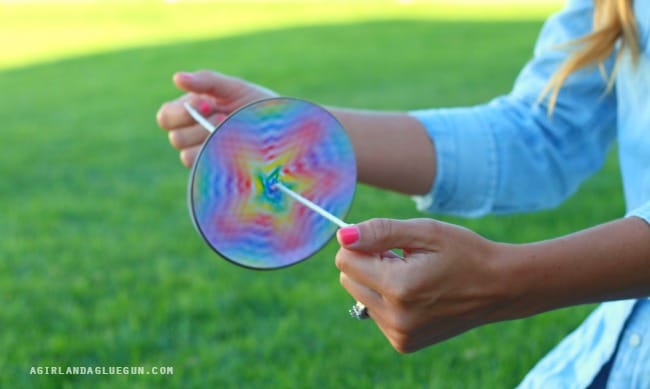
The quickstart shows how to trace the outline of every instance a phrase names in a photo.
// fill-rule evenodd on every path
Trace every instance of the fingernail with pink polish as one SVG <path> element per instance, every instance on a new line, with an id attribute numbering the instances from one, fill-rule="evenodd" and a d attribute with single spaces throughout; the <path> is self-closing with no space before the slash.
<path id="1" fill-rule="evenodd" d="M 347 246 L 353 244 L 359 240 L 359 230 L 357 226 L 350 226 L 339 229 L 338 236 L 340 243 Z"/>
<path id="2" fill-rule="evenodd" d="M 200 101 L 202 102 L 199 102 L 198 107 L 201 113 L 205 116 L 211 113 L 211 108 L 210 104 L 204 101 Z"/>
<path id="3" fill-rule="evenodd" d="M 194 76 L 192 73 L 184 72 L 179 72 L 181 73 L 177 73 L 177 77 L 184 81 L 190 81 L 194 80 Z"/>

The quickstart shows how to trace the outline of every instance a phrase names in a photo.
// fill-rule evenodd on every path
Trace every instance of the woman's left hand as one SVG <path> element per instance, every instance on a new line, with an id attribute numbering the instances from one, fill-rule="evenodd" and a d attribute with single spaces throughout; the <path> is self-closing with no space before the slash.
<path id="1" fill-rule="evenodd" d="M 395 349 L 402 353 L 412 352 L 454 336 L 482 324 L 516 317 L 510 303 L 516 294 L 504 273 L 501 257 L 507 246 L 489 241 L 466 229 L 453 225 L 429 219 L 417 219 L 401 221 L 386 219 L 374 219 L 339 230 L 337 237 L 342 247 L 336 255 L 336 265 L 340 271 L 340 282 L 353 297 L 367 307 L 369 314 Z M 393 253 L 392 249 L 403 249 L 402 259 Z"/>

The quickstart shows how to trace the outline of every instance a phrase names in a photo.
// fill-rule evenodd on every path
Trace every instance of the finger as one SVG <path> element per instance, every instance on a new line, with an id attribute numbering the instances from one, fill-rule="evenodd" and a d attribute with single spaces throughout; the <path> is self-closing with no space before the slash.
<path id="1" fill-rule="evenodd" d="M 381 295 L 375 291 L 357 282 L 353 279 L 349 277 L 343 272 L 340 276 L 340 281 L 345 290 L 359 302 L 365 305 L 368 310 L 367 314 L 374 322 L 386 337 L 393 343 L 395 330 L 390 318 L 392 314 L 387 308 L 385 301 Z"/>
<path id="2" fill-rule="evenodd" d="M 236 96 L 242 89 L 244 85 L 243 81 L 237 78 L 225 75 L 217 72 L 205 70 L 201 70 L 193 73 L 181 72 L 174 74 L 174 82 L 179 88 L 189 92 L 200 94 L 207 94 L 219 99 L 223 99 L 227 100 Z"/>
<path id="3" fill-rule="evenodd" d="M 380 328 L 389 340 L 393 347 L 400 353 L 411 353 L 432 345 L 454 337 L 471 329 L 477 326 L 470 321 L 460 320 L 457 318 L 447 319 L 444 318 L 440 319 L 434 319 L 430 324 L 417 328 L 413 328 L 406 331 L 402 328 L 397 327 L 394 323 L 388 322 L 382 322 Z"/>
<path id="4" fill-rule="evenodd" d="M 384 252 L 393 249 L 425 249 L 434 251 L 438 249 L 438 242 L 443 231 L 442 223 L 429 219 L 418 219 L 404 220 L 382 219 L 378 218 L 369 220 L 358 224 L 340 229 L 337 234 L 338 241 L 342 246 L 353 250 L 374 253 Z"/>
<path id="5" fill-rule="evenodd" d="M 172 130 L 169 131 L 168 136 L 170 144 L 178 150 L 193 147 L 203 143 L 209 134 L 206 130 L 199 126 L 196 125 L 188 127 Z"/>
<path id="6" fill-rule="evenodd" d="M 184 106 L 184 103 L 188 103 L 199 110 L 203 116 L 208 116 L 210 113 L 215 111 L 214 102 L 211 102 L 209 98 L 204 98 L 191 94 L 187 94 L 173 101 L 168 102 L 162 105 L 156 116 L 158 124 L 162 129 L 171 130 L 182 127 L 186 127 L 195 123 L 195 121 L 187 111 Z"/>
<path id="7" fill-rule="evenodd" d="M 176 129 L 170 130 L 168 135 L 169 140 L 173 147 L 179 150 L 199 145 L 203 143 L 210 133 L 200 125 L 195 124 L 190 126 Z M 214 114 L 208 118 L 208 121 L 216 127 L 225 119 L 225 115 L 221 114 Z"/>
<path id="8" fill-rule="evenodd" d="M 387 274 L 391 274 L 391 270 L 386 268 L 389 261 L 402 261 L 393 257 L 385 257 L 381 254 L 373 253 L 365 253 L 341 248 L 336 255 L 335 262 L 338 269 L 357 282 L 373 290 L 381 292 L 385 286 Z"/>
<path id="9" fill-rule="evenodd" d="M 349 294 L 357 301 L 365 305 L 369 312 L 369 315 L 374 318 L 370 312 L 379 312 L 383 304 L 383 300 L 381 295 L 375 291 L 356 281 L 341 271 L 340 276 L 340 283 Z"/>
<path id="10" fill-rule="evenodd" d="M 181 150 L 180 154 L 180 158 L 183 165 L 189 168 L 193 165 L 196 158 L 201 148 L 201 146 L 195 146 L 193 147 Z"/>

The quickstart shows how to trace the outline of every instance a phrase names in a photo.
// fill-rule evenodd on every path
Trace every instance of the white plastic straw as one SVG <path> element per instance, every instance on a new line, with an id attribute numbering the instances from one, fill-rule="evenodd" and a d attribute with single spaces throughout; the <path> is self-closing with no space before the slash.
<path id="1" fill-rule="evenodd" d="M 290 189 L 281 183 L 278 182 L 274 184 L 274 187 L 280 190 L 294 199 L 332 222 L 342 228 L 350 225 L 340 219 L 324 209 Z"/>
<path id="2" fill-rule="evenodd" d="M 216 129 L 217 128 L 204 117 L 197 112 L 188 102 L 184 102 L 184 104 L 183 104 L 185 108 L 188 112 L 200 125 L 211 133 L 215 131 Z"/>

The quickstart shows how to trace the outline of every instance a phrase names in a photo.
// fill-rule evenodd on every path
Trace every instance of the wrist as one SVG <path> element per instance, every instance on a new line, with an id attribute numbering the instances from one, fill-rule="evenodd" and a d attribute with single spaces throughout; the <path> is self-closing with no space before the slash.
<path id="1" fill-rule="evenodd" d="M 529 244 L 519 244 L 493 243 L 488 254 L 491 274 L 496 286 L 495 293 L 500 297 L 501 305 L 497 311 L 495 321 L 519 319 L 544 312 L 553 308 L 547 300 L 537 298 L 540 288 L 540 279 L 534 275 L 535 271 L 532 267 L 534 262 L 528 260 L 536 255 L 536 248 Z"/>
<path id="2" fill-rule="evenodd" d="M 576 305 L 650 296 L 650 229 L 647 223 L 634 218 L 627 218 L 618 220 L 565 236 L 545 241 L 516 245 L 498 244 L 496 252 L 499 258 L 495 262 L 507 295 L 511 302 L 510 312 L 514 318 L 529 316 L 554 309 Z"/>
<path id="3" fill-rule="evenodd" d="M 549 293 L 553 288 L 551 280 L 552 276 L 551 272 L 543 266 L 544 260 L 543 245 L 538 243 L 518 244 L 503 244 L 499 245 L 499 265 L 506 296 L 510 302 L 510 319 L 517 319 L 536 315 L 562 306 L 556 301 L 557 293 Z"/>

